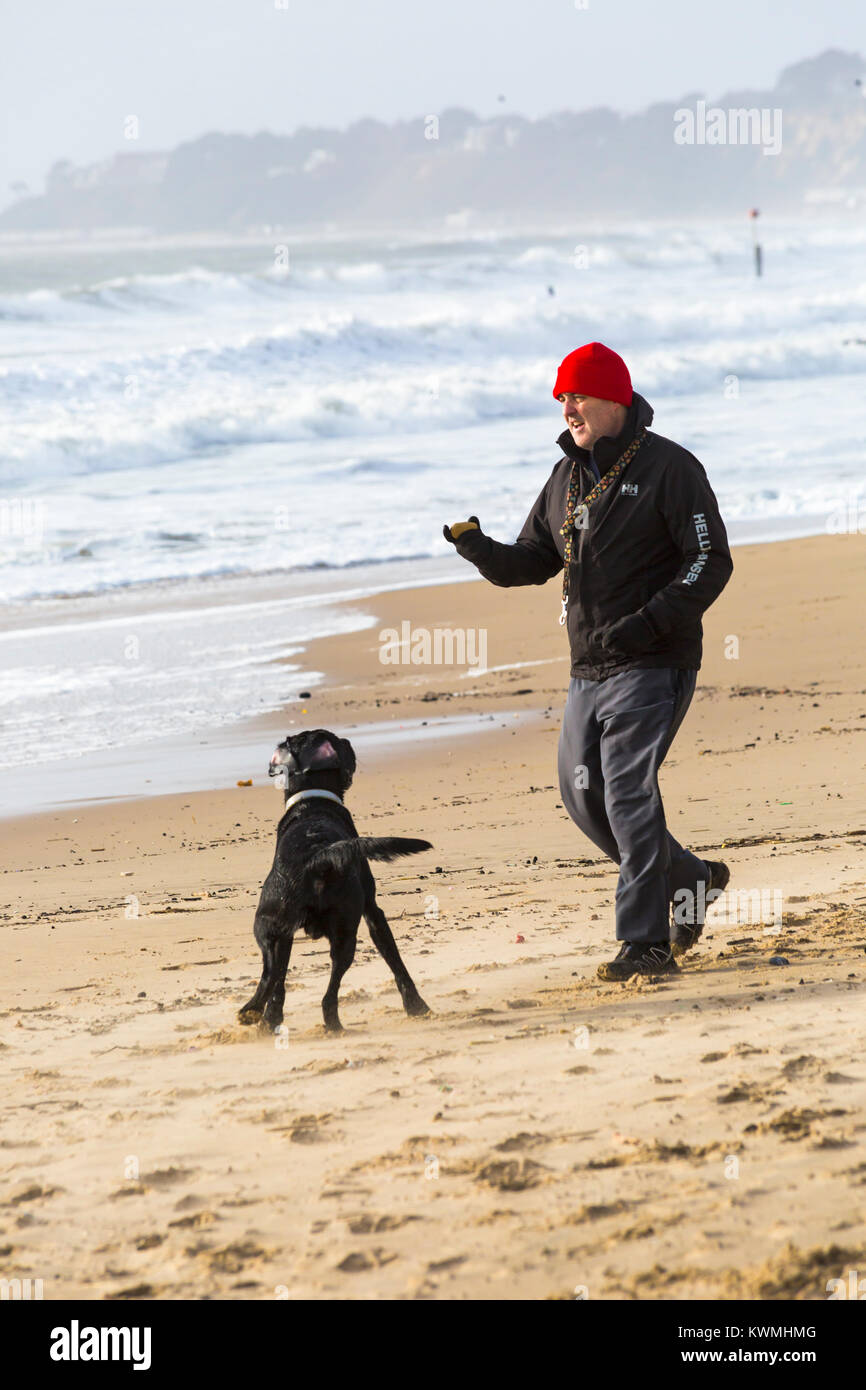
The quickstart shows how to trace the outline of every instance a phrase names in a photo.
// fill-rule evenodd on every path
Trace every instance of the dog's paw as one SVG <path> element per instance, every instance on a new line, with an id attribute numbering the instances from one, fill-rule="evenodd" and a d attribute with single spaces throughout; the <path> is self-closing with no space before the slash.
<path id="1" fill-rule="evenodd" d="M 429 1006 L 419 997 L 405 1006 L 405 1010 L 408 1016 L 413 1017 L 422 1017 L 431 1014 Z"/>
<path id="2" fill-rule="evenodd" d="M 262 1014 L 259 1010 L 243 1009 L 238 1012 L 237 1018 L 240 1024 L 245 1026 L 258 1025 L 262 1019 Z"/>

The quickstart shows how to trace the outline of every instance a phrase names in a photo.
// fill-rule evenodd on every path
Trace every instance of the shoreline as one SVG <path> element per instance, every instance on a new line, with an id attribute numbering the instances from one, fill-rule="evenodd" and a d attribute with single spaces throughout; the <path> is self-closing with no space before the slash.
<path id="1" fill-rule="evenodd" d="M 196 790 L 214 790 L 251 777 L 258 784 L 257 761 L 266 768 L 270 750 L 264 746 L 279 729 L 281 738 L 305 710 L 331 710 L 337 683 L 346 687 L 334 709 L 353 708 L 351 727 L 359 730 L 362 742 L 375 740 L 376 726 L 384 721 L 369 664 L 368 634 L 388 626 L 399 628 L 410 611 L 420 613 L 420 625 L 428 624 L 441 600 L 423 594 L 438 594 L 452 616 L 446 626 L 467 627 L 466 612 L 485 612 L 485 599 L 469 599 L 466 584 L 491 589 L 471 568 L 447 557 L 425 563 L 419 577 L 417 563 L 303 574 L 249 577 L 240 583 L 228 577 L 218 582 L 195 580 L 161 589 L 162 604 L 154 610 L 150 594 L 124 595 L 123 613 L 113 612 L 110 600 L 71 600 L 46 606 L 53 623 L 35 623 L 27 604 L 0 635 L 0 642 L 50 632 L 53 646 L 89 631 L 126 633 L 138 623 L 146 630 L 154 622 L 198 623 L 201 617 L 248 614 L 251 621 L 283 623 L 283 614 L 306 613 L 308 625 L 321 615 L 336 628 L 346 624 L 354 631 L 330 631 L 321 636 L 286 636 L 291 655 L 270 664 L 270 679 L 310 694 L 306 701 L 286 695 L 270 709 L 206 727 L 93 750 L 61 762 L 35 760 L 33 764 L 4 768 L 5 793 L 0 819 L 41 812 L 50 804 L 83 805 L 107 799 L 129 799 Z M 737 555 L 772 569 L 772 553 L 777 547 L 806 546 L 830 565 L 861 538 L 825 535 L 736 546 Z M 440 681 L 446 677 L 456 688 L 441 697 L 443 701 L 461 700 L 472 670 L 431 667 L 428 675 L 383 666 L 377 674 L 388 683 L 402 670 L 408 684 Z M 528 666 L 567 660 L 564 644 L 549 632 L 547 642 L 538 642 Z M 491 681 L 521 661 L 495 660 L 488 652 L 488 670 L 480 677 L 486 695 L 492 690 Z M 410 699 L 419 734 L 432 710 Z M 476 705 L 462 698 L 458 720 L 471 720 Z M 509 656 L 504 630 L 493 635 L 503 659 Z M 360 701 L 349 698 L 359 680 L 364 693 Z M 206 747 L 217 755 L 210 771 Z M 367 712 L 359 722 L 353 711 L 359 707 Z M 359 661 L 345 653 L 367 652 Z M 343 575 L 353 581 L 339 588 Z M 189 768 L 186 785 L 181 764 Z M 92 601 L 102 609 L 93 614 Z"/>
<path id="2" fill-rule="evenodd" d="M 268 598 L 293 593 L 301 597 L 314 595 L 321 584 L 332 590 L 323 597 L 339 596 L 355 587 L 361 596 L 417 586 L 411 573 L 419 567 L 431 575 L 424 583 L 460 583 L 461 564 L 447 553 L 436 555 L 391 557 L 381 560 L 357 560 L 343 566 L 314 565 L 292 569 L 273 568 L 252 573 L 220 570 L 208 573 L 140 579 L 82 591 L 36 593 L 4 598 L 8 614 L 13 619 L 0 632 L 36 625 L 30 616 L 47 614 L 63 621 L 67 608 L 76 605 L 110 605 L 115 601 L 142 601 L 146 613 L 174 610 L 188 593 L 197 607 L 217 607 L 224 591 L 262 588 Z M 829 515 L 822 512 L 787 517 L 733 518 L 726 522 L 730 546 L 767 545 L 849 533 L 860 517 L 853 506 L 840 530 L 828 526 Z M 108 621 L 112 615 L 107 609 L 88 622 Z M 353 586 L 342 581 L 357 576 L 361 580 Z M 447 577 L 438 577 L 438 571 L 451 570 Z M 381 579 L 391 569 L 395 576 Z M 153 599 L 160 601 L 154 609 Z"/>

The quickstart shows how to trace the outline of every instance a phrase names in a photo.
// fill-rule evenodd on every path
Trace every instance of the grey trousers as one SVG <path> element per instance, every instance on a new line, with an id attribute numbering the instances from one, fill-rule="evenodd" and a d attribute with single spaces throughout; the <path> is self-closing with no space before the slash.
<path id="1" fill-rule="evenodd" d="M 670 932 L 670 904 L 675 892 L 685 888 L 697 894 L 699 881 L 709 882 L 708 866 L 675 840 L 666 827 L 657 774 L 693 697 L 697 671 L 661 668 L 628 670 L 599 681 L 580 678 L 570 679 L 558 750 L 559 783 L 564 808 L 587 837 L 621 868 L 616 893 L 616 940 L 642 942 L 668 940 Z"/>

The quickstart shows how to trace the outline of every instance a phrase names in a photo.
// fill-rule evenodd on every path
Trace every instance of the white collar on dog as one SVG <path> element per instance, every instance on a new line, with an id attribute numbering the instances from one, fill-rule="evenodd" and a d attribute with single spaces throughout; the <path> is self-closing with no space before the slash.
<path id="1" fill-rule="evenodd" d="M 344 807 L 344 803 L 340 797 L 332 792 L 322 789 L 307 789 L 294 794 L 285 801 L 284 811 L 286 811 L 298 802 L 304 799 L 315 797 L 320 797 L 329 799 Z"/>

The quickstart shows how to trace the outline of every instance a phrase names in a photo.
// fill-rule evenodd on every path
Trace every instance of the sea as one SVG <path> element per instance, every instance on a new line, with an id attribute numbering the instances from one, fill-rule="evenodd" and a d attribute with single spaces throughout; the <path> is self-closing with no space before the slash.
<path id="1" fill-rule="evenodd" d="M 551 390 L 560 358 L 584 341 L 602 340 L 627 358 L 635 388 L 655 406 L 654 429 L 693 450 L 708 472 L 734 545 L 866 528 L 866 228 L 853 212 L 835 211 L 832 219 L 762 220 L 763 275 L 755 275 L 751 221 L 588 224 L 565 228 L 408 235 L 156 239 L 127 233 L 0 240 L 0 769 L 85 765 L 88 756 L 224 728 L 281 707 L 322 679 L 303 655 L 311 638 L 372 624 L 375 617 L 343 602 L 387 589 L 472 578 L 442 537 L 442 524 L 477 514 L 487 533 L 513 540 L 556 460 L 562 420 Z"/>

